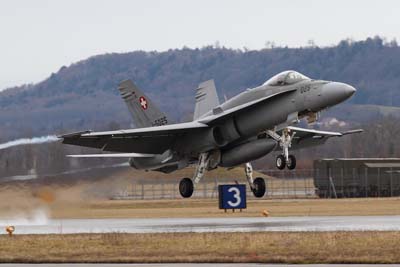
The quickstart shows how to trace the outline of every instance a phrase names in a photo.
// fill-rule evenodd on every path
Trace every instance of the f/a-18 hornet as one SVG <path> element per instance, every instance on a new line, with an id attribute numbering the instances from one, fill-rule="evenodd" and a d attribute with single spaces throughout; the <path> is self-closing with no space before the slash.
<path id="1" fill-rule="evenodd" d="M 127 80 L 120 83 L 119 90 L 128 107 L 137 128 L 132 129 L 100 132 L 87 131 L 63 135 L 63 143 L 99 149 L 116 153 L 109 154 L 69 155 L 72 157 L 129 157 L 130 166 L 136 169 L 158 171 L 164 173 L 169 173 L 196 163 L 193 179 L 183 178 L 179 185 L 180 194 L 185 198 L 192 196 L 195 186 L 201 179 L 206 171 L 221 167 L 231 168 L 236 166 L 243 165 L 249 185 L 255 197 L 263 197 L 266 191 L 265 180 L 259 177 L 253 180 L 251 161 L 258 159 L 275 150 L 283 151 L 276 159 L 276 168 L 281 169 L 294 169 L 296 165 L 296 157 L 288 151 L 325 143 L 330 138 L 363 131 L 355 130 L 339 133 L 300 128 L 291 126 L 304 117 L 311 124 L 318 119 L 320 111 L 338 104 L 351 97 L 357 89 L 345 83 L 311 79 L 295 71 L 285 71 L 276 75 L 260 86 L 247 90 L 220 104 L 213 79 L 202 83 L 196 89 L 194 116 L 193 121 L 184 123 L 174 123 L 154 105 L 152 101 L 131 81 Z"/>

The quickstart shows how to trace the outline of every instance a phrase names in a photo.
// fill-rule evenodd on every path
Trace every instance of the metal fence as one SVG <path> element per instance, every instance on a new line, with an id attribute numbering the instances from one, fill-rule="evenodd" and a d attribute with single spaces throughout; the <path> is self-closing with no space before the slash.
<path id="1" fill-rule="evenodd" d="M 266 189 L 266 193 L 264 198 L 313 198 L 317 197 L 324 198 L 358 197 L 385 197 L 400 196 L 400 160 L 390 159 L 355 159 L 333 160 L 328 159 L 326 160 L 318 160 L 314 165 L 315 169 L 279 170 L 258 170 L 265 175 Z M 137 178 L 132 180 L 132 183 L 114 196 L 114 199 L 170 199 L 181 198 L 178 187 L 181 179 L 143 179 Z M 201 182 L 196 186 L 193 198 L 218 198 L 218 184 L 224 184 L 239 183 L 248 185 L 244 175 L 236 179 L 228 178 L 203 178 Z M 255 198 L 247 185 L 247 192 L 248 198 Z"/>
<path id="2" fill-rule="evenodd" d="M 278 171 L 260 170 L 267 176 L 265 179 L 267 189 L 264 198 L 316 198 L 313 177 L 313 170 Z M 132 180 L 132 183 L 127 187 L 123 189 L 112 198 L 114 199 L 172 199 L 181 198 L 178 187 L 180 179 L 143 179 L 137 178 Z M 218 198 L 218 184 L 225 184 L 239 183 L 247 185 L 247 180 L 243 177 L 238 177 L 237 179 L 227 178 L 203 178 L 201 182 L 196 185 L 193 198 Z M 247 186 L 247 195 L 250 199 L 255 198 Z"/>
<path id="3" fill-rule="evenodd" d="M 314 174 L 314 181 L 317 196 L 323 198 L 362 197 L 389 197 L 400 196 L 400 170 L 392 167 L 381 167 L 371 168 L 369 165 L 364 167 L 352 168 L 339 168 L 315 169 Z"/>

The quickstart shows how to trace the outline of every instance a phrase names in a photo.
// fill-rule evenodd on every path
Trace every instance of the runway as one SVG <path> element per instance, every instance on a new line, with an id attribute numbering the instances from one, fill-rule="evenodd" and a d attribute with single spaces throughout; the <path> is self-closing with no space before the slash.
<path id="1" fill-rule="evenodd" d="M 221 267 L 229 267 L 233 266 L 242 267 L 279 267 L 283 266 L 294 267 L 322 267 L 326 266 L 335 267 L 342 267 L 347 265 L 335 264 L 270 264 L 248 263 L 232 263 L 226 264 L 222 263 L 214 263 L 210 264 L 204 263 L 168 263 L 164 264 L 160 263 L 161 264 L 40 264 L 41 267 L 63 266 L 84 267 L 102 266 L 103 267 L 212 267 L 216 266 Z M 389 267 L 400 266 L 396 264 L 379 264 L 375 265 L 363 264 L 352 264 L 351 267 L 368 267 L 372 266 L 379 267 Z M 1 267 L 16 267 L 37 266 L 37 264 L 2 264 Z"/>
<path id="2" fill-rule="evenodd" d="M 400 231 L 400 216 L 332 216 L 310 217 L 245 217 L 223 218 L 173 218 L 139 219 L 75 219 L 53 220 L 37 220 L 33 221 L 25 220 L 6 220 L 0 221 L 0 226 L 14 225 L 16 229 L 15 234 L 59 234 L 82 233 L 108 233 L 112 232 L 133 233 L 153 233 L 210 232 L 238 232 L 299 231 L 303 232 L 314 231 Z"/>

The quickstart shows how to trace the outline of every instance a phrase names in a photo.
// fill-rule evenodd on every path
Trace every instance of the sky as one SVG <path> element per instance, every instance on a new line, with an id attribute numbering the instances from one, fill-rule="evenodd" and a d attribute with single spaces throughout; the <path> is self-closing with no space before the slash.
<path id="1" fill-rule="evenodd" d="M 116 52 L 127 52 L 136 50 L 155 51 L 163 51 L 173 48 L 181 48 L 185 46 L 193 48 L 216 44 L 217 40 L 222 47 L 260 49 L 269 41 L 279 45 L 293 47 L 306 46 L 310 39 L 320 46 L 331 46 L 346 38 L 361 40 L 378 35 L 391 39 L 400 40 L 400 0 L 382 0 L 378 1 L 360 0 L 251 0 L 244 1 L 228 0 L 85 0 L 0 0 L 0 89 L 27 83 L 36 83 L 48 77 L 52 72 L 56 72 L 62 67 L 97 54 Z"/>

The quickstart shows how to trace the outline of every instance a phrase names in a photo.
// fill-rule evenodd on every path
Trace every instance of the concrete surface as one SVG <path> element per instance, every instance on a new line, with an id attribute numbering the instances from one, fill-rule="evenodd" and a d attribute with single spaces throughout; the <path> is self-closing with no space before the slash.
<path id="1" fill-rule="evenodd" d="M 49 220 L 45 218 L 38 220 L 6 220 L 0 221 L 0 228 L 9 225 L 14 225 L 16 229 L 14 234 L 44 234 L 51 233 L 55 234 L 74 233 L 96 233 L 115 232 L 138 233 L 193 232 L 247 232 L 270 231 L 387 231 L 391 230 L 396 231 L 400 231 L 400 216 L 328 216 L 306 217 L 255 217 L 211 218 L 167 218 L 145 219 L 77 219 Z"/>

